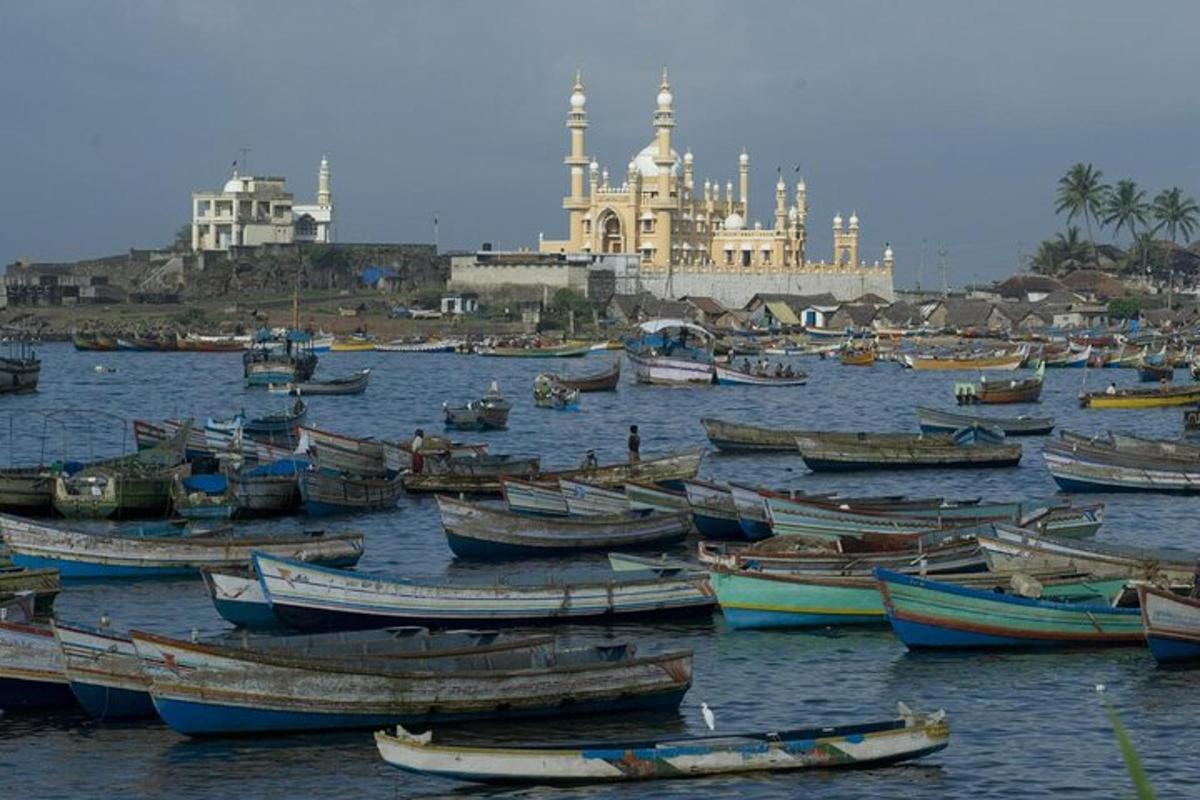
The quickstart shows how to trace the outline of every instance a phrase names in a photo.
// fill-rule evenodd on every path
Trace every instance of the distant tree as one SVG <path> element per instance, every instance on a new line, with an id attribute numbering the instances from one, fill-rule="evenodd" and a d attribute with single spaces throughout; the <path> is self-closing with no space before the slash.
<path id="1" fill-rule="evenodd" d="M 1046 275 L 1054 276 L 1060 273 L 1068 262 L 1085 262 L 1092 247 L 1080 238 L 1078 226 L 1068 226 L 1066 233 L 1058 233 L 1054 239 L 1041 241 L 1037 253 L 1031 258 L 1031 266 L 1035 272 Z"/>
<path id="2" fill-rule="evenodd" d="M 1136 240 L 1138 228 L 1146 227 L 1150 208 L 1144 193 L 1133 180 L 1125 179 L 1118 182 L 1107 194 L 1101 212 L 1102 224 L 1113 227 L 1114 236 L 1119 236 L 1123 228 L 1128 232 L 1132 241 Z"/>
<path id="3" fill-rule="evenodd" d="M 1094 168 L 1092 164 L 1077 163 L 1059 180 L 1056 201 L 1056 213 L 1066 212 L 1068 224 L 1078 217 L 1082 217 L 1086 227 L 1094 261 L 1098 261 L 1098 252 L 1095 247 L 1091 221 L 1098 217 L 1109 191 L 1102 181 L 1102 172 Z"/>
<path id="4" fill-rule="evenodd" d="M 1135 298 L 1115 298 L 1108 303 L 1107 310 L 1109 318 L 1126 319 L 1132 319 L 1140 316 L 1140 301 Z"/>
<path id="5" fill-rule="evenodd" d="M 176 232 L 170 249 L 175 252 L 185 252 L 191 250 L 192 242 L 192 224 L 184 224 L 179 227 Z"/>
<path id="6" fill-rule="evenodd" d="M 1177 236 L 1181 233 L 1185 240 L 1191 237 L 1192 232 L 1200 222 L 1200 206 L 1191 198 L 1183 194 L 1177 186 L 1158 193 L 1154 199 L 1151 211 L 1157 224 L 1156 230 L 1164 230 L 1172 243 L 1176 243 Z"/>

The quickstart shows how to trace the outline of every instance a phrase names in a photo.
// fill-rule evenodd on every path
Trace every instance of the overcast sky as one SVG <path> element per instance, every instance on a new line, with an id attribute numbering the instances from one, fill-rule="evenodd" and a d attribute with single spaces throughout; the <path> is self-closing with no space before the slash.
<path id="1" fill-rule="evenodd" d="M 588 100 L 588 151 L 616 174 L 652 137 L 651 119 L 661 66 L 668 65 L 675 97 L 677 149 L 692 148 L 698 179 L 736 180 L 736 158 L 743 146 L 751 153 L 751 217 L 771 225 L 775 168 L 801 166 L 809 187 L 810 255 L 827 256 L 834 212 L 862 217 L 863 255 L 875 259 L 889 239 L 897 251 L 897 284 L 910 286 L 918 277 L 922 240 L 929 242 L 923 283 L 934 285 L 938 248 L 945 247 L 953 284 L 1014 272 L 1021 246 L 1027 252 L 1063 225 L 1053 214 L 1054 182 L 1075 161 L 1092 161 L 1110 179 L 1132 177 L 1152 192 L 1173 184 L 1200 196 L 1200 109 L 1194 84 L 1200 72 L 1200 2 L 1050 2 L 571 2 L 75 2 L 0 0 L 0 181 L 0 261 L 72 259 L 167 243 L 190 216 L 190 191 L 219 189 L 245 146 L 251 172 L 286 176 L 300 203 L 313 198 L 319 156 L 327 152 L 332 163 L 338 238 L 343 241 L 431 241 L 436 212 L 442 248 L 534 246 L 538 235 L 563 236 L 567 100 L 575 66 L 583 68 Z"/>

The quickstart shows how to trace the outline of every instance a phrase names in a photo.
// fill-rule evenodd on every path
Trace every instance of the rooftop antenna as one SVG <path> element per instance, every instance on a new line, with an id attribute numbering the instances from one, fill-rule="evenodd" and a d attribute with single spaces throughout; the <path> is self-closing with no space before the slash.
<path id="1" fill-rule="evenodd" d="M 938 250 L 939 265 L 942 281 L 942 288 L 943 296 L 948 296 L 948 290 L 947 269 L 946 258 L 948 251 L 944 246 L 940 246 Z"/>
<path id="2" fill-rule="evenodd" d="M 433 218 L 433 228 L 435 249 L 435 253 L 437 253 L 439 249 L 439 220 L 438 215 L 435 211 Z"/>
<path id="3" fill-rule="evenodd" d="M 916 285 L 916 289 L 920 291 L 925 267 L 927 246 L 927 239 L 922 237 L 921 248 L 921 254 Z"/>

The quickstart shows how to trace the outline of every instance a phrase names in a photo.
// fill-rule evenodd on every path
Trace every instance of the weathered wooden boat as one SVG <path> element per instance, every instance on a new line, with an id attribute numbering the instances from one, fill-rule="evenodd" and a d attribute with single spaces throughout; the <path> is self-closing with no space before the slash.
<path id="1" fill-rule="evenodd" d="M 366 391 L 371 372 L 371 368 L 364 368 L 352 374 L 323 381 L 305 381 L 293 384 L 290 390 L 290 394 L 301 396 L 317 395 L 336 396 L 358 395 Z"/>
<path id="2" fill-rule="evenodd" d="M 1200 601 L 1194 597 L 1187 597 L 1144 583 L 1140 583 L 1136 586 L 1139 607 L 1145 629 L 1146 638 L 1151 654 L 1160 665 L 1200 661 Z"/>
<path id="3" fill-rule="evenodd" d="M 628 500 L 621 489 L 612 489 L 581 481 L 563 478 L 558 481 L 559 490 L 563 497 L 567 507 L 568 514 L 576 516 L 622 515 L 630 512 Z"/>
<path id="4" fill-rule="evenodd" d="M 508 510 L 515 513 L 556 516 L 567 516 L 569 512 L 566 499 L 559 487 L 533 483 L 501 475 L 500 481 L 503 499 Z"/>
<path id="5" fill-rule="evenodd" d="M 335 338 L 330 347 L 331 352 L 364 352 L 373 351 L 376 347 L 376 342 L 371 338 L 363 336 L 352 336 L 343 338 Z"/>
<path id="6" fill-rule="evenodd" d="M 1165 363 L 1161 364 L 1149 363 L 1143 359 L 1137 366 L 1139 381 L 1147 383 L 1159 383 L 1165 381 L 1172 381 L 1174 376 L 1174 366 Z"/>
<path id="7" fill-rule="evenodd" d="M 64 672 L 61 653 L 50 625 L 37 622 L 0 620 L 0 712 L 18 709 L 46 708 L 74 706 L 75 700 Z"/>
<path id="8" fill-rule="evenodd" d="M 824 434 L 797 436 L 795 441 L 806 466 L 815 472 L 879 469 L 922 468 L 993 468 L 1018 466 L 1022 455 L 1022 446 L 1018 444 L 983 444 L 959 445 L 951 438 L 938 435 L 884 435 L 863 433 L 852 439 Z"/>
<path id="9" fill-rule="evenodd" d="M 1111 434 L 1105 437 L 1086 437 L 1064 431 L 1060 439 L 1047 441 L 1043 449 L 1043 457 L 1053 478 L 1064 491 L 1084 492 L 1099 491 L 1105 492 L 1132 491 L 1189 494 L 1200 492 L 1200 449 L 1186 442 L 1161 440 L 1149 440 Z"/>
<path id="10" fill-rule="evenodd" d="M 364 536 L 360 533 L 307 532 L 299 535 L 267 536 L 217 534 L 164 537 L 94 534 L 43 525 L 0 514 L 0 530 L 15 565 L 33 568 L 56 568 L 64 579 L 190 575 L 201 567 L 243 567 L 249 564 L 251 553 L 259 551 L 334 565 L 354 565 L 362 555 Z"/>
<path id="11" fill-rule="evenodd" d="M 293 331 L 288 334 L 284 348 L 279 350 L 266 346 L 256 346 L 243 353 L 243 371 L 245 384 L 251 387 L 258 386 L 265 387 L 271 384 L 298 383 L 310 380 L 316 368 L 319 358 L 310 348 L 311 337 L 304 333 Z"/>
<path id="12" fill-rule="evenodd" d="M 839 349 L 839 362 L 844 366 L 872 366 L 876 360 L 876 350 L 872 347 L 858 348 L 860 347 L 844 347 Z"/>
<path id="13" fill-rule="evenodd" d="M 785 628 L 868 625 L 885 624 L 887 620 L 877 581 L 872 573 L 846 576 L 717 568 L 710 574 L 710 581 L 727 624 L 736 629 Z M 1125 587 L 1126 579 L 1099 579 L 1067 573 L 1053 573 L 1020 577 L 1000 573 L 939 573 L 936 580 L 955 585 L 1000 592 L 1032 577 L 1044 598 L 1109 604 Z"/>
<path id="14" fill-rule="evenodd" d="M 1110 395 L 1107 390 L 1095 392 L 1084 392 L 1079 395 L 1080 406 L 1084 408 L 1109 409 L 1135 409 L 1195 405 L 1200 402 L 1200 384 L 1185 384 L 1181 385 L 1142 389 L 1120 388 Z"/>
<path id="15" fill-rule="evenodd" d="M 1072 570 L 1100 577 L 1119 577 L 1172 583 L 1191 581 L 1197 555 L 1186 551 L 1166 548 L 1151 549 L 1127 547 L 1053 537 L 1004 525 L 996 525 L 991 532 L 977 534 L 976 539 L 992 571 L 1025 572 Z"/>
<path id="16" fill-rule="evenodd" d="M 888 619 L 898 638 L 910 649 L 939 648 L 1047 648 L 1092 645 L 1141 645 L 1145 634 L 1139 609 L 1117 608 L 1108 603 L 1057 601 L 960 586 L 876 568 L 875 573 Z"/>
<path id="17" fill-rule="evenodd" d="M 0 394 L 35 392 L 37 388 L 40 375 L 41 361 L 32 347 L 26 341 L 8 341 L 8 354 L 0 357 Z"/>
<path id="18" fill-rule="evenodd" d="M 176 343 L 177 349 L 182 351 L 223 353 L 236 352 L 244 352 L 249 344 L 249 339 L 233 336 L 209 336 L 189 334 L 185 336 L 177 338 Z"/>
<path id="19" fill-rule="evenodd" d="M 553 380 L 560 385 L 568 389 L 576 390 L 582 393 L 615 391 L 619 383 L 622 363 L 618 360 L 601 372 L 589 375 L 578 376 L 564 375 L 560 373 L 545 373 Z"/>
<path id="20" fill-rule="evenodd" d="M 824 549 L 815 549 L 799 537 L 774 537 L 748 545 L 725 542 L 699 542 L 698 557 L 701 564 L 711 569 L 750 570 L 778 573 L 792 573 L 851 576 L 870 576 L 872 568 L 880 566 L 900 572 L 926 574 L 965 573 L 986 571 L 989 564 L 974 538 L 955 539 L 926 546 L 920 543 L 901 549 L 862 553 L 842 553 Z"/>
<path id="21" fill-rule="evenodd" d="M 535 406 L 541 408 L 550 408 L 560 410 L 567 410 L 578 409 L 580 391 L 560 385 L 544 372 L 535 377 L 533 385 L 533 397 Z"/>
<path id="22" fill-rule="evenodd" d="M 1051 433 L 1055 425 L 1054 417 L 1038 417 L 1023 415 L 1016 417 L 991 417 L 959 412 L 951 412 L 917 406 L 916 410 L 921 430 L 928 433 L 952 433 L 965 427 L 980 426 L 1003 431 L 1006 436 L 1045 435 Z"/>
<path id="23" fill-rule="evenodd" d="M 55 620 L 53 632 L 61 651 L 64 673 L 75 699 L 88 715 L 99 720 L 152 718 L 157 716 L 148 689 L 150 684 L 144 675 L 131 637 L 108 628 L 71 624 Z"/>
<path id="24" fill-rule="evenodd" d="M 172 501 L 175 514 L 186 519 L 199 520 L 223 520 L 232 518 L 238 508 L 237 498 L 227 477 L 220 474 L 206 474 L 188 477 L 175 476 L 172 488 Z"/>
<path id="25" fill-rule="evenodd" d="M 507 428 L 508 416 L 512 406 L 510 402 L 502 396 L 497 384 L 494 380 L 487 392 L 478 400 L 473 400 L 462 406 L 451 406 L 446 403 L 442 404 L 446 428 L 458 430 L 502 430 Z"/>
<path id="26" fill-rule="evenodd" d="M 543 642 L 536 646 L 460 644 L 454 649 L 436 645 L 413 649 L 407 658 L 395 651 L 364 655 L 348 647 L 341 658 L 312 658 L 296 647 L 283 651 L 190 642 L 134 631 L 131 635 L 150 684 L 150 693 L 159 714 L 172 730 L 192 736 L 341 729 L 468 720 L 485 718 L 544 717 L 678 707 L 691 682 L 692 653 L 686 650 L 635 656 L 631 644 L 615 643 L 589 647 L 566 648 Z"/>
<path id="27" fill-rule="evenodd" d="M 278 413 L 272 414 L 257 418 L 242 419 L 241 425 L 242 435 L 253 438 L 268 441 L 275 441 L 282 438 L 293 444 L 294 438 L 298 435 L 299 427 L 305 423 L 307 408 L 302 400 L 297 400 L 291 408 Z"/>
<path id="28" fill-rule="evenodd" d="M 647 516 L 635 514 L 570 518 L 532 517 L 438 495 L 437 499 L 442 522 L 450 548 L 458 558 L 485 559 L 572 555 L 586 550 L 609 550 L 657 547 L 682 540 L 690 529 L 690 518 L 684 514 L 652 514 Z"/>
<path id="29" fill-rule="evenodd" d="M 374 737 L 381 756 L 388 763 L 405 771 L 464 781 L 491 783 L 561 784 L 615 782 L 848 767 L 865 767 L 895 764 L 924 757 L 947 747 L 950 732 L 944 713 L 914 714 L 901 702 L 897 719 L 869 723 L 754 733 L 721 734 L 636 741 L 565 742 L 518 746 L 456 746 L 434 743 L 431 731 L 417 735 L 398 726 L 394 735 L 380 730 Z"/>
<path id="30" fill-rule="evenodd" d="M 767 538 L 773 535 L 767 506 L 759 488 L 730 482 L 729 490 L 738 518 L 738 523 L 744 538 L 751 541 L 756 541 Z"/>
<path id="31" fill-rule="evenodd" d="M 400 340 L 394 340 L 385 344 L 375 344 L 374 350 L 384 352 L 411 353 L 447 353 L 454 352 L 464 344 L 462 340 L 452 339 L 433 339 L 433 340 L 409 342 Z"/>
<path id="32" fill-rule="evenodd" d="M 626 356 L 634 367 L 636 382 L 645 384 L 674 385 L 694 383 L 711 384 L 713 377 L 713 337 L 705 328 L 687 321 L 678 319 L 655 319 L 640 324 L 640 338 L 629 340 L 625 346 Z"/>
<path id="33" fill-rule="evenodd" d="M 109 336 L 97 333 L 74 331 L 72 335 L 73 345 L 77 351 L 116 351 L 118 347 L 116 340 Z"/>
<path id="34" fill-rule="evenodd" d="M 732 539 L 743 538 L 743 530 L 739 520 L 739 514 L 728 485 L 694 479 L 684 481 L 685 493 L 694 526 L 700 535 L 712 539 Z"/>
<path id="35" fill-rule="evenodd" d="M 371 438 L 357 438 L 305 426 L 300 428 L 300 442 L 297 449 L 308 452 L 327 471 L 338 472 L 365 477 L 385 477 L 389 472 L 385 443 Z"/>
<path id="36" fill-rule="evenodd" d="M 1059 354 L 1049 355 L 1043 354 L 1042 363 L 1049 368 L 1085 368 L 1088 364 L 1092 354 L 1092 345 L 1086 345 L 1079 351 L 1065 350 Z"/>
<path id="37" fill-rule="evenodd" d="M 53 510 L 54 484 L 59 472 L 48 467 L 35 466 L 0 469 L 0 512 L 9 512 L 24 515 L 49 515 Z"/>
<path id="38" fill-rule="evenodd" d="M 608 570 L 575 570 L 557 574 L 506 574 L 503 578 L 453 583 L 322 568 L 287 559 L 258 555 L 254 564 L 265 596 L 275 616 L 290 628 L 303 631 L 355 629 L 417 624 L 438 627 L 521 625 L 536 623 L 610 622 L 620 619 L 710 615 L 715 603 L 704 575 L 665 577 L 652 571 L 616 573 Z"/>
<path id="39" fill-rule="evenodd" d="M 685 493 L 666 488 L 656 484 L 637 482 L 626 482 L 623 487 L 630 511 L 637 512 L 665 512 L 669 513 L 690 512 L 690 507 Z"/>
<path id="40" fill-rule="evenodd" d="M 553 358 L 582 357 L 588 355 L 592 349 L 590 343 L 569 342 L 556 346 L 500 347 L 481 347 L 476 350 L 477 355 L 492 357 L 523 358 Z"/>
<path id="41" fill-rule="evenodd" d="M 704 454 L 704 450 L 691 450 L 635 461 L 568 470 L 543 472 L 524 477 L 528 481 L 556 488 L 560 479 L 583 481 L 594 486 L 613 488 L 623 486 L 626 481 L 651 482 L 669 485 L 694 476 L 698 470 Z M 488 495 L 502 495 L 501 476 L 441 474 L 416 474 L 408 473 L 401 476 L 406 491 L 413 493 L 434 493 Z"/>
<path id="42" fill-rule="evenodd" d="M 29 569 L 18 567 L 0 567 L 0 605 L 18 598 L 28 600 L 33 617 L 46 617 L 52 613 L 54 601 L 61 590 L 61 583 L 58 571 L 53 569 Z"/>
<path id="43" fill-rule="evenodd" d="M 790 375 L 780 374 L 762 374 L 751 372 L 746 372 L 733 367 L 720 364 L 714 364 L 715 382 L 722 385 L 761 386 L 783 387 L 804 385 L 807 381 L 807 374 L 803 372 L 795 372 Z"/>
<path id="44" fill-rule="evenodd" d="M 1027 356 L 1023 353 L 1000 353 L 996 354 L 957 354 L 943 357 L 928 355 L 904 355 L 902 363 L 913 369 L 920 370 L 1014 370 L 1022 366 Z"/>
<path id="45" fill-rule="evenodd" d="M 955 384 L 955 398 L 960 405 L 971 404 L 1013 404 L 1038 402 L 1044 383 L 1044 365 L 1039 365 L 1034 377 L 1001 381 L 989 381 L 983 375 L 978 382 L 968 383 Z"/>
<path id="46" fill-rule="evenodd" d="M 332 474 L 313 466 L 299 475 L 299 490 L 305 513 L 314 516 L 380 510 L 394 510 L 403 491 L 403 486 L 399 477 L 387 478 L 356 478 L 337 473 Z"/>
<path id="47" fill-rule="evenodd" d="M 215 609 L 220 616 L 236 626 L 254 629 L 278 627 L 279 623 L 268 601 L 252 565 L 250 569 L 202 568 L 200 572 Z"/>
<path id="48" fill-rule="evenodd" d="M 233 474 L 228 478 L 236 503 L 236 515 L 240 517 L 273 516 L 289 514 L 300 507 L 301 501 L 299 486 L 299 477 L 311 464 L 306 458 L 289 458 L 260 464 Z"/>
<path id="49" fill-rule="evenodd" d="M 720 450 L 729 452 L 748 451 L 765 451 L 794 452 L 796 445 L 795 438 L 810 432 L 806 430 L 796 429 L 772 428 L 720 420 L 707 417 L 700 419 L 710 442 Z"/>

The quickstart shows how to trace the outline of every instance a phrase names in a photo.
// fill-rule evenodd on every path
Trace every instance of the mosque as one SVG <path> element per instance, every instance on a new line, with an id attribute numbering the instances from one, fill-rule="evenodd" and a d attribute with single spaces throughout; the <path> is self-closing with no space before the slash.
<path id="1" fill-rule="evenodd" d="M 539 248 L 542 253 L 589 254 L 638 254 L 642 287 L 662 297 L 711 296 L 729 305 L 740 305 L 757 293 L 832 294 L 839 299 L 854 299 L 870 292 L 893 300 L 894 253 L 889 246 L 872 266 L 859 258 L 860 220 L 855 212 L 845 221 L 839 214 L 833 218 L 833 252 L 830 262 L 811 260 L 807 251 L 808 215 L 807 186 L 802 178 L 795 183 L 792 203 L 782 173 L 776 181 L 773 220 L 769 225 L 751 221 L 748 208 L 750 157 L 744 150 L 739 156 L 737 197 L 731 180 L 722 188 L 719 181 L 696 182 L 694 155 L 688 150 L 680 157 L 672 143 L 675 120 L 671 87 L 664 68 L 653 115 L 654 139 L 630 160 L 623 176 L 612 175 L 587 154 L 585 138 L 588 123 L 582 74 L 576 72 L 567 119 L 571 147 L 565 160 L 570 176 L 570 191 L 562 202 L 568 218 L 568 237 L 559 241 L 540 238 Z"/>

